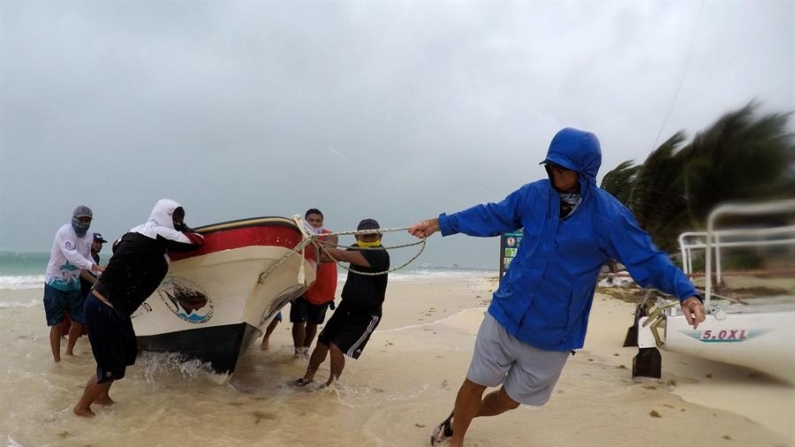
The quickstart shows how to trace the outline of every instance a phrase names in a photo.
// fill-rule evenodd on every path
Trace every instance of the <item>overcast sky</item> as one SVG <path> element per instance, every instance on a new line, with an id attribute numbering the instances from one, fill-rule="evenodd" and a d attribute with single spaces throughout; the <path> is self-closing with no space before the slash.
<path id="1" fill-rule="evenodd" d="M 726 113 L 757 99 L 763 112 L 795 111 L 795 1 L 565 2 L 136 2 L 0 1 L 0 249 L 49 251 L 55 230 L 70 219 L 74 206 L 84 203 L 95 210 L 93 229 L 112 239 L 145 220 L 156 200 L 167 196 L 184 204 L 190 226 L 263 215 L 290 216 L 315 206 L 324 211 L 328 228 L 350 231 L 363 216 L 377 218 L 384 227 L 405 227 L 420 219 L 503 198 L 518 187 L 545 175 L 539 166 L 554 132 L 567 125 L 593 131 L 600 138 L 604 157 L 600 177 L 627 158 L 642 162 L 655 147 L 680 129 L 692 136 Z M 498 239 L 479 240 L 461 235 L 447 238 L 433 237 L 418 262 L 492 268 L 498 267 Z M 407 242 L 403 234 L 387 236 L 386 242 Z"/>

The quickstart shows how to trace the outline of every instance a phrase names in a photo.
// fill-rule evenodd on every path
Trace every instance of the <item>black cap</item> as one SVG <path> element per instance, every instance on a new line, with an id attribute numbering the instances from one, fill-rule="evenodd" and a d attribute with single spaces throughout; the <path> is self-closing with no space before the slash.
<path id="1" fill-rule="evenodd" d="M 93 241 L 96 242 L 107 243 L 108 241 L 104 239 L 102 235 L 99 233 L 94 233 L 93 236 Z"/>
<path id="2" fill-rule="evenodd" d="M 357 231 L 366 230 L 373 230 L 380 229 L 380 225 L 379 224 L 375 219 L 368 218 L 360 221 L 357 227 Z"/>

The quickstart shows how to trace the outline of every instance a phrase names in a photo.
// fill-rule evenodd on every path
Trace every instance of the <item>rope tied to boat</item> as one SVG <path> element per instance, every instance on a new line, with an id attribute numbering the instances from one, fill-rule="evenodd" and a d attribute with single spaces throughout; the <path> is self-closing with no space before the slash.
<path id="1" fill-rule="evenodd" d="M 422 253 L 426 245 L 426 237 L 411 243 L 391 246 L 371 247 L 370 248 L 351 246 L 347 249 L 363 251 L 368 250 L 387 250 L 410 247 L 412 246 L 421 245 L 419 251 L 406 262 L 399 266 L 385 271 L 377 272 L 364 272 L 347 267 L 340 261 L 333 258 L 327 251 L 326 254 L 338 265 L 348 271 L 352 271 L 359 275 L 368 276 L 377 276 L 387 274 L 404 268 L 418 258 Z M 351 235 L 376 234 L 386 232 L 408 231 L 408 226 L 401 228 L 394 228 L 371 230 L 348 231 L 333 233 L 327 233 L 323 236 L 336 235 Z M 319 245 L 335 245 L 324 241 L 318 240 Z"/>
<path id="2" fill-rule="evenodd" d="M 293 219 L 301 232 L 303 237 L 301 241 L 289 252 L 269 267 L 266 271 L 261 273 L 258 278 L 258 283 L 262 284 L 269 276 L 286 262 L 293 256 L 301 252 L 301 257 L 305 259 L 305 249 L 309 244 L 313 244 L 318 248 L 324 245 L 330 246 L 335 244 L 323 241 L 319 238 L 329 236 L 375 234 L 391 232 L 407 231 L 409 227 L 377 229 L 375 230 L 365 230 L 343 231 L 327 233 L 319 235 L 307 232 L 299 215 L 294 215 Z M 424 250 L 426 243 L 426 238 L 422 238 L 416 242 L 392 246 L 386 246 L 367 248 L 351 246 L 349 249 L 358 250 L 386 250 L 410 247 L 412 246 L 421 245 L 419 251 L 407 261 L 399 266 L 385 271 L 377 272 L 362 272 L 345 266 L 338 260 L 329 255 L 332 260 L 346 270 L 351 271 L 364 276 L 375 276 L 387 274 L 404 268 L 419 257 Z M 301 262 L 299 268 L 299 281 L 304 284 L 305 280 L 304 262 Z"/>
<path id="3" fill-rule="evenodd" d="M 258 283 L 263 284 L 268 277 L 294 255 L 299 252 L 303 252 L 304 248 L 309 244 L 313 242 L 313 239 L 304 237 L 301 242 L 296 245 L 290 252 L 286 254 L 276 262 L 270 266 L 267 270 L 261 273 L 258 278 Z M 299 268 L 299 282 L 303 284 L 306 278 L 304 268 L 304 263 L 301 261 Z M 301 257 L 302 259 L 306 256 L 302 253 Z"/>

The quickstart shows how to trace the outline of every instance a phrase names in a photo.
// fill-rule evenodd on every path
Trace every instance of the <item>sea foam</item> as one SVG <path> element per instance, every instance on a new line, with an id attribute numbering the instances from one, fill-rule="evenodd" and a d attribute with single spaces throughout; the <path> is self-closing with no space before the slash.
<path id="1" fill-rule="evenodd" d="M 25 275 L 23 276 L 0 276 L 0 290 L 18 290 L 43 288 L 45 279 L 44 275 Z"/>

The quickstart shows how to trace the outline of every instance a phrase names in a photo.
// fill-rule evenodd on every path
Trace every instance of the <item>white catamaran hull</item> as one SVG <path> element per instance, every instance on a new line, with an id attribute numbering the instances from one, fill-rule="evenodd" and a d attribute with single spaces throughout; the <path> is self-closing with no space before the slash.
<path id="1" fill-rule="evenodd" d="M 711 212 L 707 220 L 707 232 L 684 232 L 679 239 L 684 270 L 692 275 L 692 255 L 694 250 L 704 250 L 705 261 L 704 282 L 704 305 L 707 313 L 706 320 L 693 329 L 679 311 L 677 302 L 660 303 L 648 311 L 648 318 L 643 303 L 636 312 L 636 323 L 627 335 L 629 340 L 633 331 L 637 331 L 637 345 L 640 349 L 633 362 L 633 376 L 661 377 L 661 360 L 657 348 L 662 347 L 666 350 L 755 369 L 795 384 L 795 297 L 791 294 L 758 294 L 743 301 L 713 295 L 713 280 L 720 283 L 723 273 L 721 266 L 721 251 L 737 248 L 758 250 L 763 247 L 777 247 L 777 256 L 783 268 L 778 268 L 778 273 L 794 271 L 791 254 L 795 248 L 795 226 L 785 218 L 779 217 L 776 225 L 749 225 L 744 228 L 716 229 L 716 223 L 719 218 L 729 215 L 738 216 L 784 216 L 795 213 L 795 200 L 790 199 L 758 204 L 729 204 L 720 206 Z M 717 260 L 713 268 L 713 254 Z"/>
<path id="2" fill-rule="evenodd" d="M 720 320 L 712 314 L 694 330 L 680 313 L 675 316 L 667 316 L 663 326 L 666 351 L 682 353 L 716 361 L 748 367 L 795 384 L 795 304 L 791 304 L 788 310 L 780 310 L 769 312 L 726 313 Z M 648 326 L 639 333 L 638 346 L 642 348 L 653 348 L 657 346 Z M 648 318 L 640 318 L 641 329 Z"/>

